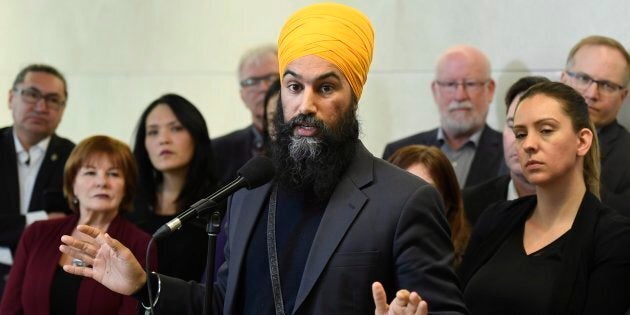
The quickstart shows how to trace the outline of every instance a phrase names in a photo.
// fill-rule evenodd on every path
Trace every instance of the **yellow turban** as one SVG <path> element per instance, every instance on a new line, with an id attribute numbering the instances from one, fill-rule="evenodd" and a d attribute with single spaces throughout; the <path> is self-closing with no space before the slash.
<path id="1" fill-rule="evenodd" d="M 367 74 L 371 63 L 374 43 L 374 33 L 370 22 L 366 16 L 354 8 L 345 5 L 330 3 L 321 3 L 308 6 L 294 13 L 286 22 L 279 36 L 278 45 L 279 72 L 282 77 L 288 63 L 296 59 L 309 55 L 315 55 L 324 59 L 337 66 L 349 82 L 358 102 L 360 98 L 363 87 L 367 79 Z"/>

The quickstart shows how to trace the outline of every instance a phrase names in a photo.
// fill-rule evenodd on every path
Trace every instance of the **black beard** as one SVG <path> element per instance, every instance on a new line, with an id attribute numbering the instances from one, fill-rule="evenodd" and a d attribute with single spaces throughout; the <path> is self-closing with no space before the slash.
<path id="1" fill-rule="evenodd" d="M 317 202 L 326 203 L 339 182 L 342 176 L 354 157 L 359 134 L 359 124 L 352 106 L 349 106 L 335 125 L 329 126 L 312 115 L 299 114 L 288 122 L 284 122 L 281 103 L 279 99 L 274 121 L 277 139 L 271 143 L 271 156 L 277 171 L 276 181 L 282 188 L 291 191 L 302 192 L 309 196 L 313 196 Z M 314 137 L 308 137 L 294 136 L 295 126 L 299 123 L 307 123 L 318 128 L 319 134 Z"/>

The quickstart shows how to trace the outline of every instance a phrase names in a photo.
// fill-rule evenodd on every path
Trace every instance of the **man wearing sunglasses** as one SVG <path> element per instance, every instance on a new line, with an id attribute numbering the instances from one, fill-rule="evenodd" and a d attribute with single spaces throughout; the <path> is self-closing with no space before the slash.
<path id="1" fill-rule="evenodd" d="M 567 59 L 566 69 L 561 76 L 561 81 L 579 91 L 585 99 L 589 107 L 590 118 L 597 129 L 600 147 L 601 169 L 601 193 L 602 201 L 607 205 L 625 214 L 630 215 L 630 162 L 630 135 L 626 129 L 618 123 L 617 116 L 628 93 L 628 83 L 630 79 L 630 56 L 624 46 L 612 38 L 601 36 L 590 36 L 583 39 L 572 48 Z"/>
<path id="2" fill-rule="evenodd" d="M 15 249 L 25 226 L 35 221 L 59 217 L 70 211 L 62 193 L 63 168 L 66 160 L 74 146 L 72 142 L 56 135 L 55 131 L 62 118 L 68 96 L 66 82 L 62 74 L 52 66 L 35 64 L 22 69 L 17 76 L 8 94 L 8 105 L 13 117 L 13 125 L 0 129 L 0 212 L 0 294 L 2 293 L 8 272 L 12 263 L 12 253 Z"/>

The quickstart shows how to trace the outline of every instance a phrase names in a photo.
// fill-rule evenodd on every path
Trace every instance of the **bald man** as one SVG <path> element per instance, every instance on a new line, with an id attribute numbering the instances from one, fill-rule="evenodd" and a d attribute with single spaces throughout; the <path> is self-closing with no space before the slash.
<path id="1" fill-rule="evenodd" d="M 434 313 L 465 313 L 465 309 L 455 276 L 451 267 L 452 247 L 440 197 L 433 187 L 420 179 L 370 154 L 358 138 L 359 128 L 356 112 L 371 62 L 374 36 L 371 24 L 363 14 L 348 6 L 337 4 L 316 4 L 297 11 L 286 23 L 279 37 L 279 72 L 281 76 L 281 103 L 275 121 L 277 139 L 272 149 L 277 173 L 274 181 L 251 191 L 238 191 L 230 201 L 226 262 L 222 266 L 215 284 L 213 305 L 215 314 L 367 314 L 376 311 L 371 292 L 371 284 L 377 280 L 378 310 L 386 309 L 384 296 L 394 297 L 397 290 L 404 288 L 418 292 Z M 92 268 L 65 266 L 66 271 L 92 277 L 120 293 L 129 294 L 136 292 L 146 282 L 147 276 L 127 255 L 128 250 L 91 227 L 82 228 L 93 240 L 64 237 L 63 251 L 96 265 Z M 203 287 L 161 275 L 151 275 L 159 313 L 198 314 L 202 307 Z M 103 277 L 104 270 L 125 270 L 121 278 Z M 411 304 L 421 310 L 417 294 L 412 298 L 395 303 Z M 98 261 L 90 258 L 113 250 L 116 254 Z"/>
<path id="2" fill-rule="evenodd" d="M 465 45 L 459 45 L 447 49 L 438 59 L 435 76 L 431 86 L 432 94 L 440 115 L 440 127 L 435 129 L 417 134 L 391 143 L 386 146 L 383 156 L 385 160 L 397 150 L 408 145 L 419 144 L 439 147 L 450 160 L 454 168 L 460 187 L 466 187 L 474 185 L 495 177 L 506 170 L 503 160 L 502 134 L 490 128 L 486 123 L 489 106 L 493 99 L 495 88 L 495 83 L 491 76 L 491 68 L 490 63 L 486 56 L 476 48 Z"/>

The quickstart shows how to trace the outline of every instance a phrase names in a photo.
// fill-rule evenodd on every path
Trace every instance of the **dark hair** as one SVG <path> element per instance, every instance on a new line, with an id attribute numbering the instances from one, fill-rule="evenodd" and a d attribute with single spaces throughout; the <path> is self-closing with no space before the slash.
<path id="1" fill-rule="evenodd" d="M 445 206 L 446 216 L 451 228 L 451 238 L 453 243 L 455 256 L 453 265 L 458 266 L 461 262 L 470 234 L 470 228 L 465 216 L 462 197 L 457 179 L 451 163 L 441 150 L 435 147 L 420 145 L 410 145 L 399 149 L 392 154 L 388 161 L 397 166 L 403 169 L 407 169 L 417 163 L 424 165 L 429 172 L 436 188 L 442 197 Z"/>
<path id="2" fill-rule="evenodd" d="M 548 78 L 541 76 L 525 76 L 516 81 L 508 90 L 505 95 L 506 115 L 509 110 L 510 105 L 516 97 L 523 93 L 532 86 L 538 83 L 543 82 L 551 82 Z"/>
<path id="3" fill-rule="evenodd" d="M 169 107 L 182 125 L 190 134 L 194 142 L 194 151 L 185 183 L 177 199 L 177 209 L 182 211 L 209 192 L 216 184 L 213 172 L 212 148 L 207 125 L 201 113 L 190 101 L 176 94 L 166 94 L 155 100 L 144 110 L 136 126 L 134 145 L 134 153 L 139 169 L 139 179 L 141 190 L 151 205 L 156 205 L 157 187 L 163 180 L 162 174 L 154 168 L 151 162 L 145 145 L 146 129 L 146 121 L 149 114 L 159 105 L 165 105 Z"/>
<path id="4" fill-rule="evenodd" d="M 526 99 L 539 95 L 544 95 L 554 99 L 560 103 L 563 110 L 571 120 L 573 129 L 576 133 L 585 128 L 590 130 L 593 134 L 593 138 L 591 146 L 584 158 L 583 176 L 587 190 L 599 198 L 600 194 L 600 155 L 596 129 L 590 120 L 588 110 L 588 106 L 584 98 L 574 89 L 562 83 L 556 82 L 543 82 L 535 85 L 528 89 L 521 97 L 517 107 Z"/>
<path id="5" fill-rule="evenodd" d="M 30 72 L 42 72 L 50 74 L 58 78 L 62 81 L 64 88 L 64 95 L 66 99 L 68 98 L 67 85 L 65 77 L 55 68 L 51 66 L 44 64 L 31 64 L 21 70 L 17 75 L 13 83 L 12 89 L 16 89 L 18 84 L 20 84 L 24 82 L 26 75 Z"/>
<path id="6" fill-rule="evenodd" d="M 76 198 L 73 188 L 76 177 L 80 169 L 97 156 L 103 155 L 110 159 L 111 163 L 116 167 L 120 169 L 124 180 L 124 195 L 118 210 L 122 213 L 128 212 L 132 210 L 132 204 L 137 185 L 137 167 L 133 156 L 129 148 L 125 143 L 110 137 L 101 135 L 96 135 L 83 140 L 73 149 L 67 160 L 64 168 L 63 187 L 64 194 L 72 210 L 78 212 L 78 205 L 73 202 Z"/>
<path id="7" fill-rule="evenodd" d="M 271 98 L 276 95 L 279 95 L 281 86 L 279 78 L 270 85 L 265 95 L 263 104 L 264 108 L 263 113 L 264 113 L 263 126 L 263 130 L 264 144 L 268 144 L 270 140 L 269 127 L 270 127 L 269 122 L 267 118 L 268 108 L 268 103 Z M 278 106 L 279 102 L 276 102 L 276 104 L 272 104 L 272 106 Z"/>

